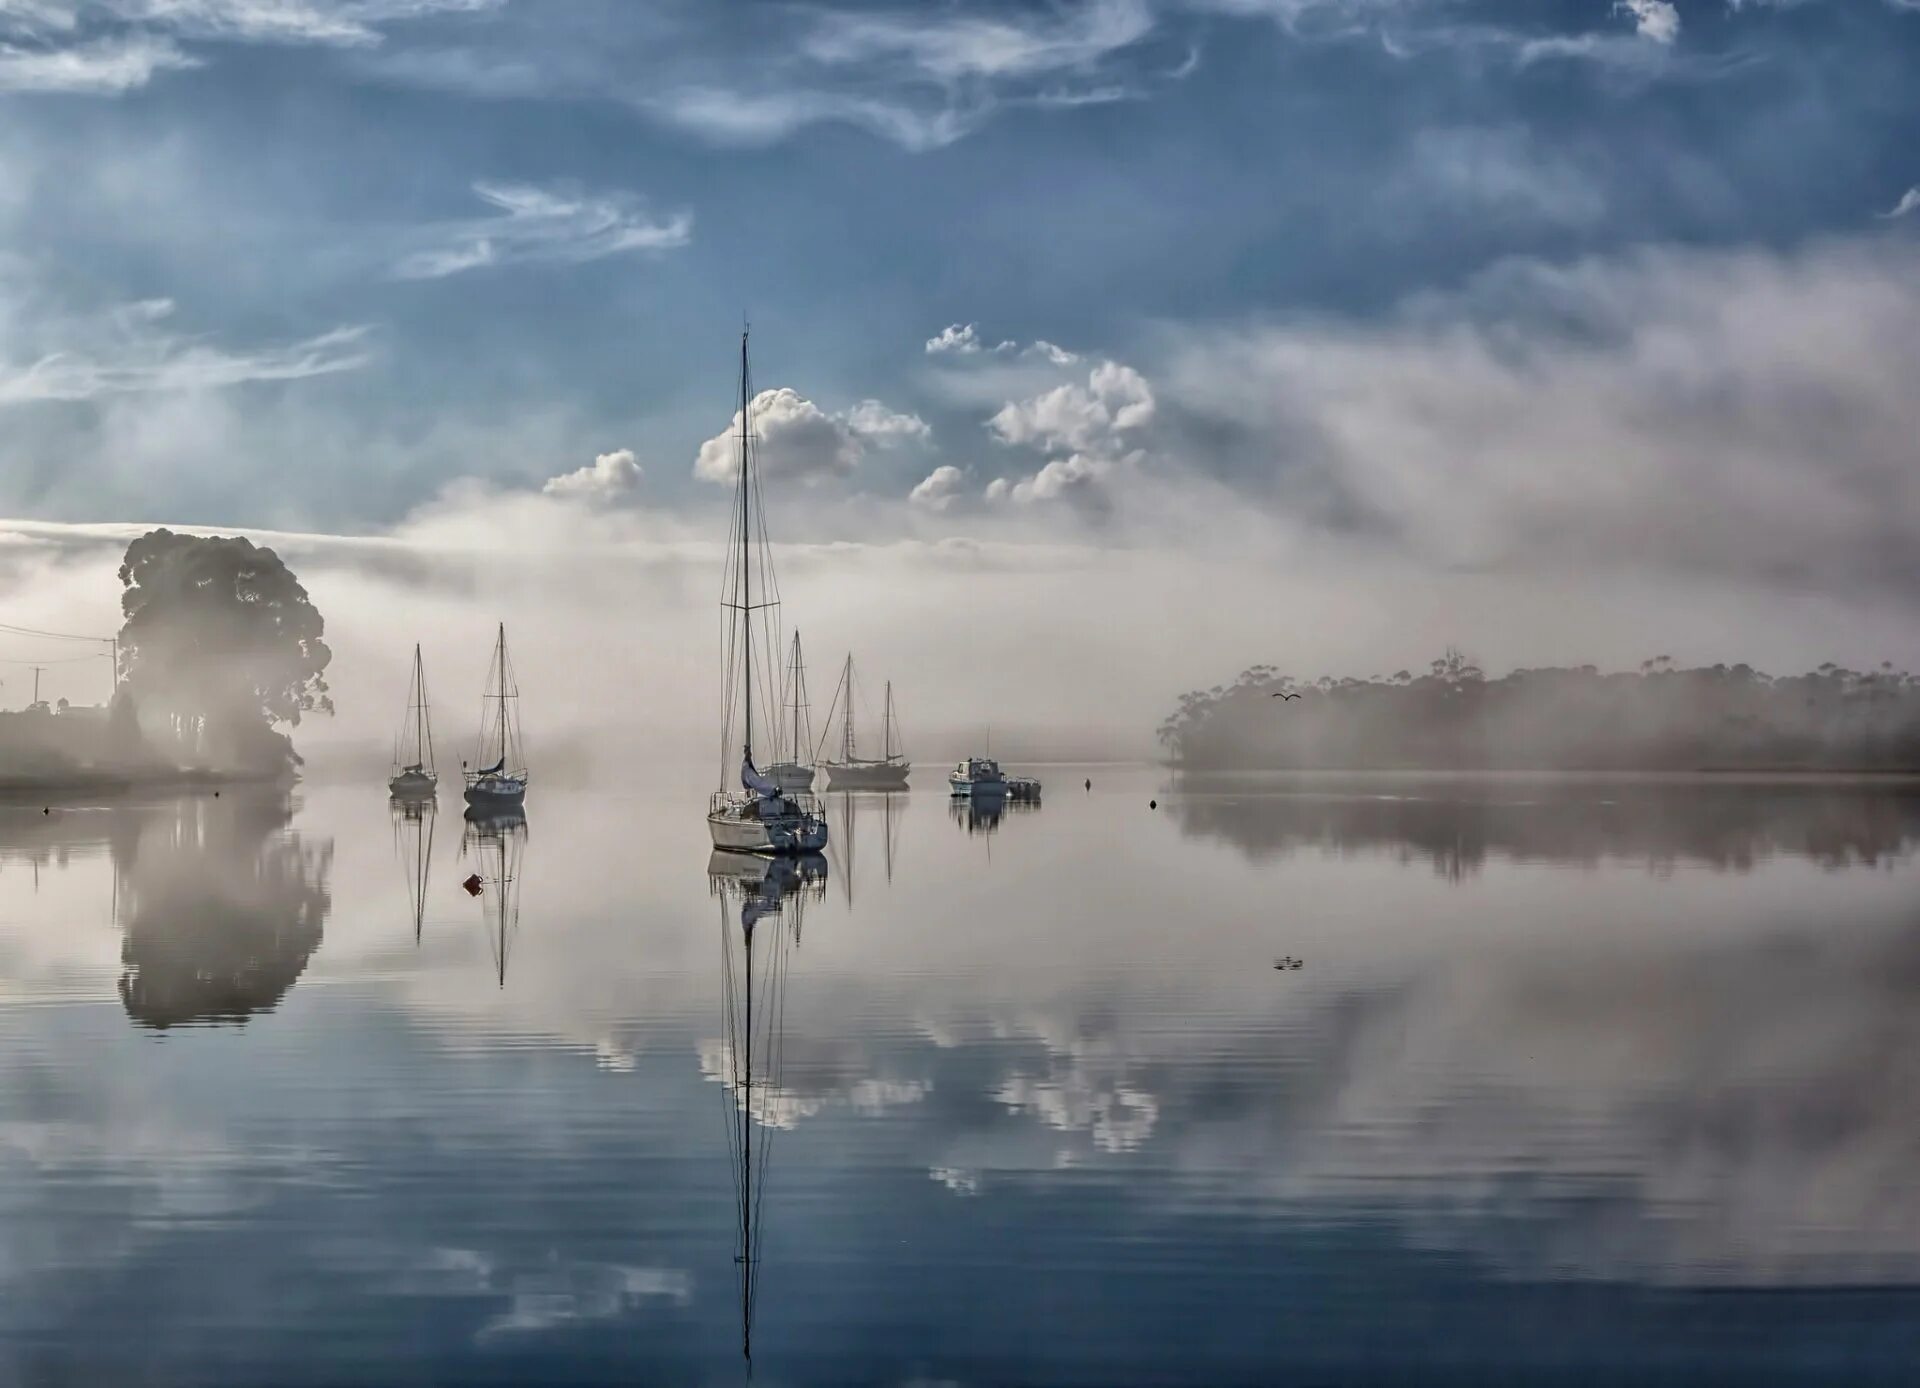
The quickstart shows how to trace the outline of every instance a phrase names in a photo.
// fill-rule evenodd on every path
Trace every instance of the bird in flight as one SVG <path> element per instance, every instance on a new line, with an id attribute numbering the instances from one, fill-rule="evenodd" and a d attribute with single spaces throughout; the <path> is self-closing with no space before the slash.
<path id="1" fill-rule="evenodd" d="M 1295 692 L 1275 692 L 1269 696 L 1286 700 L 1300 699 L 1301 695 Z"/>

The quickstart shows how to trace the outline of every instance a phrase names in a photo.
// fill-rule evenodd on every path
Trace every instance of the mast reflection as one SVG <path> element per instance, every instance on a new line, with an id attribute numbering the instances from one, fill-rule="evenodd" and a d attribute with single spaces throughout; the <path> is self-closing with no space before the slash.
<path id="1" fill-rule="evenodd" d="M 878 804 L 882 821 L 882 845 L 885 880 L 891 885 L 898 842 L 900 810 L 896 802 L 904 801 L 905 791 L 845 791 L 832 794 L 836 824 L 826 848 L 833 875 L 840 879 L 845 906 L 851 913 L 855 892 L 858 822 L 873 806 Z"/>
<path id="2" fill-rule="evenodd" d="M 437 808 L 433 799 L 406 799 L 395 797 L 390 802 L 395 854 L 405 874 L 416 946 L 421 943 L 431 872 L 431 864 Z"/>
<path id="3" fill-rule="evenodd" d="M 478 897 L 499 987 L 504 988 L 510 950 L 518 934 L 520 906 L 520 883 L 528 834 L 526 816 L 516 808 L 482 814 L 467 812 L 461 852 L 461 860 L 473 859 L 472 878 L 479 878 L 472 889 Z"/>
<path id="4" fill-rule="evenodd" d="M 752 1323 L 758 1281 L 765 1182 L 773 1132 L 790 1122 L 781 1081 L 786 976 L 790 950 L 800 944 L 805 905 L 824 897 L 829 871 L 827 860 L 818 854 L 776 859 L 715 850 L 708 863 L 709 890 L 720 906 L 722 1009 L 728 1053 L 725 1066 L 726 1126 L 730 1172 L 735 1189 L 734 1260 L 739 1272 L 742 1355 L 752 1361 Z"/>

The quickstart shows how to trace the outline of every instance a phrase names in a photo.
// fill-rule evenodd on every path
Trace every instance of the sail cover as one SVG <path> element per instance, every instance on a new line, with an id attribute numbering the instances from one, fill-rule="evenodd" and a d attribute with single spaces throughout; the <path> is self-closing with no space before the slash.
<path id="1" fill-rule="evenodd" d="M 744 788 L 761 796 L 774 796 L 779 794 L 779 787 L 755 768 L 749 756 L 743 756 L 741 779 Z"/>
<path id="2" fill-rule="evenodd" d="M 493 766 L 481 769 L 478 774 L 482 776 L 493 775 L 498 775 L 503 771 L 505 763 L 504 754 L 500 761 L 496 762 Z"/>

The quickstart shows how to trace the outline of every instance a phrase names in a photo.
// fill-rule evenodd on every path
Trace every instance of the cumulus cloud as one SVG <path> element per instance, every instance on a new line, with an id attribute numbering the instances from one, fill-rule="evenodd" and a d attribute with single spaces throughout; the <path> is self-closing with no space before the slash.
<path id="1" fill-rule="evenodd" d="M 598 454 L 593 464 L 550 478 L 541 489 L 546 495 L 598 503 L 609 503 L 628 497 L 638 488 L 644 472 L 629 448 Z"/>
<path id="2" fill-rule="evenodd" d="M 168 298 L 142 301 L 87 318 L 59 318 L 30 322 L 19 305 L 0 298 L 0 406 L 38 401 L 78 401 L 131 393 L 214 390 L 249 382 L 287 381 L 357 369 L 370 359 L 364 326 L 343 327 L 289 344 L 235 350 L 223 348 L 167 328 L 176 306 Z M 35 356 L 12 364 L 7 359 L 17 337 Z"/>
<path id="3" fill-rule="evenodd" d="M 1045 447 L 1095 448 L 1110 443 L 1115 435 L 1142 427 L 1151 420 L 1156 402 L 1145 378 L 1133 368 L 1106 360 L 1091 371 L 1086 386 L 1064 385 L 1022 402 L 1009 402 L 993 417 L 990 427 L 1004 442 Z"/>
<path id="4" fill-rule="evenodd" d="M 756 458 L 764 474 L 811 482 L 852 473 L 870 449 L 885 449 L 929 440 L 932 429 L 916 416 L 893 411 L 875 399 L 864 400 L 843 413 L 828 413 L 788 386 L 759 392 L 752 403 Z M 735 476 L 741 418 L 737 410 L 727 429 L 700 444 L 693 473 L 702 480 L 730 484 Z"/>
<path id="5" fill-rule="evenodd" d="M 1037 340 L 1023 349 L 1014 340 L 1004 340 L 990 345 L 979 336 L 976 325 L 953 323 L 925 343 L 925 354 L 964 356 L 1018 354 L 1042 359 L 1056 366 L 1070 365 L 1078 362 L 1078 355 L 1045 340 Z"/>
<path id="6" fill-rule="evenodd" d="M 1680 17 L 1676 6 L 1669 0 L 1618 0 L 1615 10 L 1629 14 L 1634 18 L 1637 34 L 1660 44 L 1675 43 L 1680 30 Z"/>
<path id="7" fill-rule="evenodd" d="M 925 442 L 931 438 L 931 427 L 917 415 L 892 411 L 877 400 L 867 399 L 856 404 L 841 417 L 854 434 L 879 446 L 910 442 Z"/>
<path id="8" fill-rule="evenodd" d="M 945 511 L 958 496 L 964 483 L 964 475 L 957 466 L 943 465 L 936 468 L 913 489 L 909 498 L 913 504 L 935 511 Z"/>
<path id="9" fill-rule="evenodd" d="M 627 252 L 659 252 L 683 247 L 691 241 L 692 215 L 685 211 L 655 216 L 641 199 L 625 193 L 588 194 L 522 184 L 475 183 L 474 193 L 497 210 L 495 216 L 434 228 L 421 235 L 427 243 L 403 257 L 394 268 L 395 276 L 405 279 L 439 278 L 482 267 L 515 263 L 579 263 Z"/>
<path id="10" fill-rule="evenodd" d="M 1882 215 L 1883 219 L 1894 219 L 1907 216 L 1920 209 L 1920 184 L 1908 189 L 1892 208 Z"/>

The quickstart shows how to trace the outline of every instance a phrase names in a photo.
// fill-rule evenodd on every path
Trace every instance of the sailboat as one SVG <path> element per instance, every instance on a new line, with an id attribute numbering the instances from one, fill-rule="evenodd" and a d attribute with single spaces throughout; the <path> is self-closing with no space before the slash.
<path id="1" fill-rule="evenodd" d="M 791 713 L 791 730 L 786 749 L 786 757 L 765 768 L 765 774 L 783 792 L 803 792 L 811 789 L 814 775 L 811 759 L 813 744 L 806 691 L 800 634 L 796 631 L 793 637 L 790 663 L 786 680 L 786 711 Z M 781 750 L 776 739 L 776 754 Z"/>
<path id="2" fill-rule="evenodd" d="M 529 780 L 517 718 L 518 689 L 507 654 L 503 622 L 498 629 L 487 690 L 483 698 L 483 714 L 477 760 L 485 764 L 479 769 L 464 768 L 465 796 L 471 812 L 482 814 L 517 808 L 523 803 Z"/>
<path id="3" fill-rule="evenodd" d="M 833 707 L 840 710 L 842 718 L 841 760 L 824 762 L 829 789 L 900 789 L 906 786 L 911 766 L 899 750 L 898 731 L 890 680 L 886 684 L 883 723 L 883 757 L 878 759 L 858 757 L 855 738 L 854 715 L 857 688 L 853 660 L 850 653 L 846 659 Z"/>
<path id="4" fill-rule="evenodd" d="M 390 794 L 396 799 L 407 800 L 431 799 L 437 792 L 437 776 L 434 766 L 430 721 L 420 645 L 416 643 L 405 718 L 396 739 L 393 772 L 389 781 Z"/>
<path id="5" fill-rule="evenodd" d="M 707 817 L 713 844 L 718 848 L 753 853 L 817 853 L 826 846 L 828 827 L 806 792 L 786 791 L 756 766 L 753 755 L 755 702 L 770 692 L 755 689 L 755 647 L 761 644 L 763 680 L 768 678 L 777 648 L 778 597 L 762 515 L 756 515 L 759 487 L 751 420 L 752 402 L 746 333 L 741 338 L 737 497 L 723 600 L 728 651 L 726 676 L 727 708 L 722 743 L 722 786 L 711 795 Z M 738 711 L 740 736 L 736 774 L 731 741 Z M 737 773 L 738 789 L 730 782 Z"/>

